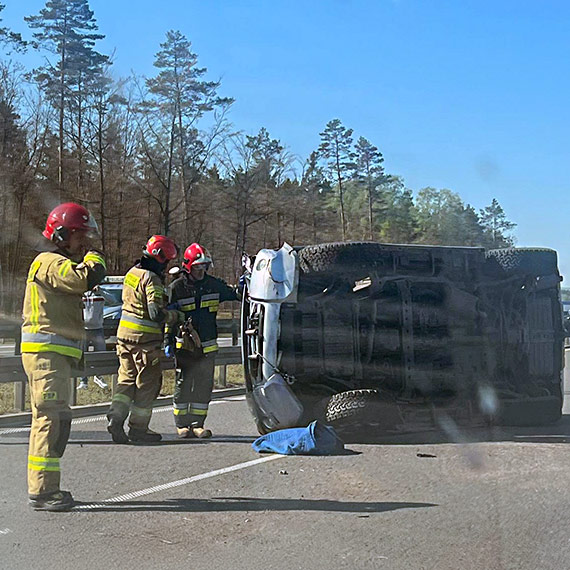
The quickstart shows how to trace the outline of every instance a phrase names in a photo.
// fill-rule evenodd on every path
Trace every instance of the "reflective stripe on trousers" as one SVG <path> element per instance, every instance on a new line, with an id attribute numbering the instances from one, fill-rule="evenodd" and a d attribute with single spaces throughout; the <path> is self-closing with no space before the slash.
<path id="1" fill-rule="evenodd" d="M 206 416 L 208 412 L 208 410 L 209 404 L 199 403 L 190 403 L 189 406 L 189 413 L 192 415 L 202 416 Z"/>
<path id="2" fill-rule="evenodd" d="M 45 471 L 60 472 L 60 458 L 42 457 L 28 455 L 28 469 L 36 471 Z"/>
<path id="3" fill-rule="evenodd" d="M 218 350 L 218 346 L 217 341 L 216 339 L 208 341 L 203 341 L 202 344 L 202 352 L 205 354 L 216 351 Z"/>

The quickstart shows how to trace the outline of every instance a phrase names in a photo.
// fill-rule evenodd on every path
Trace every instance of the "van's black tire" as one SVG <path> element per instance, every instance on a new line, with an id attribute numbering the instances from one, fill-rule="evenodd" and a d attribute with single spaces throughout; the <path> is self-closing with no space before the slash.
<path id="1" fill-rule="evenodd" d="M 323 421 L 343 433 L 360 436 L 365 436 L 377 430 L 389 429 L 400 423 L 401 419 L 396 405 L 382 397 L 379 390 L 369 389 L 361 389 L 342 392 L 331 396 L 326 404 Z"/>
<path id="2" fill-rule="evenodd" d="M 522 273 L 539 276 L 558 274 L 557 259 L 557 255 L 556 251 L 550 249 L 532 248 L 506 248 L 486 251 L 486 255 L 488 259 L 495 260 L 507 274 Z"/>
<path id="3" fill-rule="evenodd" d="M 392 260 L 392 253 L 387 251 L 384 245 L 372 242 L 335 242 L 322 244 L 307 246 L 298 251 L 300 271 L 304 274 L 322 273 L 341 268 L 345 271 L 355 270 L 359 271 L 363 269 L 368 271 L 383 264 L 388 258 Z"/>

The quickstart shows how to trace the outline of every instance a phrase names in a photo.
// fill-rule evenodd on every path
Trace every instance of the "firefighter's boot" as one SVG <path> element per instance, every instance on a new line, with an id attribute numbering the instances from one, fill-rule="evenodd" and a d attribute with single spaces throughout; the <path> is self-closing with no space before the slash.
<path id="1" fill-rule="evenodd" d="M 131 427 L 129 431 L 129 439 L 134 442 L 148 443 L 152 443 L 161 441 L 162 437 L 159 433 L 153 431 L 147 428 L 146 430 L 142 429 L 133 428 Z"/>
<path id="2" fill-rule="evenodd" d="M 193 434 L 191 428 L 187 427 L 177 427 L 177 434 L 179 438 L 184 439 L 193 437 Z"/>
<path id="3" fill-rule="evenodd" d="M 107 430 L 111 435 L 113 442 L 120 444 L 125 444 L 129 442 L 129 438 L 124 430 L 124 420 L 122 421 L 117 418 L 111 416 L 107 416 L 109 421 L 107 428 Z"/>
<path id="4" fill-rule="evenodd" d="M 191 430 L 194 438 L 195 437 L 201 439 L 205 439 L 213 437 L 212 436 L 212 431 L 206 428 L 199 426 L 195 426 L 191 428 Z"/>
<path id="5" fill-rule="evenodd" d="M 29 505 L 35 510 L 56 512 L 67 511 L 74 507 L 75 502 L 70 492 L 66 491 L 57 491 L 45 495 L 29 496 Z"/>

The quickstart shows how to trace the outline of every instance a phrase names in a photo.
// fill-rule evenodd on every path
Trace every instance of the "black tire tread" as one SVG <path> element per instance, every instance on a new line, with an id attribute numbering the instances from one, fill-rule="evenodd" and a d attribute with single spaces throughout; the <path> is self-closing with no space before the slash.
<path id="1" fill-rule="evenodd" d="M 505 248 L 490 250 L 486 252 L 487 259 L 494 259 L 506 273 L 515 273 L 522 272 L 531 274 L 535 276 L 555 274 L 558 274 L 557 259 L 557 254 L 555 250 L 544 248 Z"/>

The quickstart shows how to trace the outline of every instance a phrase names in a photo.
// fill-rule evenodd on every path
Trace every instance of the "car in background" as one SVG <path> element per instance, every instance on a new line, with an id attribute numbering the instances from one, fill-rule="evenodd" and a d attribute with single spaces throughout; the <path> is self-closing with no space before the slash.
<path id="1" fill-rule="evenodd" d="M 563 317 L 563 323 L 566 335 L 566 337 L 570 337 L 570 301 L 562 301 Z"/>
<path id="2" fill-rule="evenodd" d="M 99 289 L 102 293 L 105 299 L 105 305 L 103 311 L 103 325 L 105 337 L 108 344 L 114 344 L 116 341 L 116 334 L 121 316 L 122 306 L 122 302 L 123 276 L 107 276 L 99 286 Z"/>
<path id="3" fill-rule="evenodd" d="M 357 242 L 320 244 L 303 247 L 283 246 L 280 250 L 263 249 L 244 263 L 248 275 L 242 308 L 242 353 L 248 402 L 260 432 L 302 425 L 319 418 L 343 431 L 417 431 L 445 425 L 486 425 L 490 422 L 511 425 L 534 425 L 551 423 L 561 418 L 564 332 L 556 251 L 545 249 L 514 248 L 491 250 L 475 247 L 454 247 Z"/>

